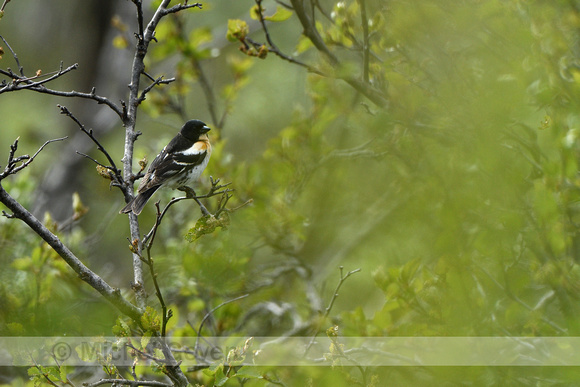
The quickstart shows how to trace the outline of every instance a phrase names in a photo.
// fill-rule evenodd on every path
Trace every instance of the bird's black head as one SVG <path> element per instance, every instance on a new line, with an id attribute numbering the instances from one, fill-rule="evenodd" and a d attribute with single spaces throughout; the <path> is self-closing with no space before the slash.
<path id="1" fill-rule="evenodd" d="M 195 120 L 190 120 L 185 123 L 181 129 L 180 132 L 184 137 L 192 141 L 197 141 L 200 135 L 207 133 L 210 129 L 203 121 Z"/>

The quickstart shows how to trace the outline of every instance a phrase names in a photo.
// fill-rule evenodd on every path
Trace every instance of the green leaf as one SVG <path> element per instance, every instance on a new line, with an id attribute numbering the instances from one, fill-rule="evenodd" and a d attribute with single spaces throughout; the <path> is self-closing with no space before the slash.
<path id="1" fill-rule="evenodd" d="M 61 383 L 62 382 L 66 382 L 67 380 L 67 376 L 68 372 L 67 371 L 67 367 L 63 366 L 61 366 L 59 370 L 59 375 Z"/>
<path id="2" fill-rule="evenodd" d="M 154 308 L 147 306 L 145 311 L 141 317 L 141 322 L 144 329 L 148 331 L 159 331 L 160 327 L 160 320 L 158 312 Z"/>
<path id="3" fill-rule="evenodd" d="M 191 228 L 185 236 L 186 240 L 191 243 L 195 241 L 204 235 L 212 233 L 219 227 L 226 229 L 229 225 L 230 220 L 229 216 L 226 212 L 222 212 L 217 219 L 213 216 L 207 217 L 203 217 L 198 220 L 193 228 Z"/>
<path id="4" fill-rule="evenodd" d="M 60 374 L 59 370 L 55 367 L 47 367 L 49 368 L 44 368 L 43 370 L 48 376 L 51 380 L 59 380 L 60 378 Z"/>
<path id="5" fill-rule="evenodd" d="M 141 338 L 141 347 L 144 351 L 150 341 L 152 336 L 152 332 L 151 331 L 147 331 Z"/>
<path id="6" fill-rule="evenodd" d="M 228 28 L 226 36 L 229 41 L 234 42 L 240 40 L 244 40 L 249 32 L 249 28 L 246 22 L 242 20 L 238 19 L 228 19 Z"/>
<path id="7" fill-rule="evenodd" d="M 215 374 L 215 379 L 214 386 L 221 386 L 225 384 L 228 380 L 228 378 L 224 373 L 223 366 L 218 368 L 217 367 Z"/>
<path id="8" fill-rule="evenodd" d="M 27 370 L 29 376 L 41 375 L 41 371 L 36 367 L 32 367 Z"/>
<path id="9" fill-rule="evenodd" d="M 244 366 L 240 368 L 236 374 L 237 377 L 251 379 L 263 379 L 262 373 L 260 369 L 258 367 Z"/>
<path id="10" fill-rule="evenodd" d="M 112 330 L 113 334 L 117 337 L 129 337 L 130 335 L 130 328 L 126 322 L 120 318 L 117 318 L 117 323 L 113 326 Z"/>
<path id="11" fill-rule="evenodd" d="M 260 20 L 260 11 L 259 13 L 260 8 L 256 3 L 250 10 L 250 17 L 254 20 Z"/>
<path id="12" fill-rule="evenodd" d="M 277 6 L 276 12 L 271 16 L 267 16 L 263 19 L 268 20 L 274 22 L 279 22 L 284 21 L 288 19 L 292 16 L 293 12 L 281 6 Z"/>
<path id="13" fill-rule="evenodd" d="M 163 359 L 164 357 L 164 355 L 160 348 L 155 348 L 153 352 L 153 356 L 154 356 L 159 359 Z"/>

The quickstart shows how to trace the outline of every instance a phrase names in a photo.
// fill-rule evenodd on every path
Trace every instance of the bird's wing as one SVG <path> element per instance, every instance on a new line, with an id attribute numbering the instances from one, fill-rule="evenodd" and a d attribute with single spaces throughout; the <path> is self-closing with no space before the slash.
<path id="1" fill-rule="evenodd" d="M 168 179 L 184 171 L 192 168 L 201 163 L 206 156 L 207 152 L 207 144 L 202 141 L 197 141 L 191 146 L 181 150 L 171 143 L 167 145 L 151 164 L 139 187 L 138 192 L 142 192 L 152 187 L 162 185 Z"/>

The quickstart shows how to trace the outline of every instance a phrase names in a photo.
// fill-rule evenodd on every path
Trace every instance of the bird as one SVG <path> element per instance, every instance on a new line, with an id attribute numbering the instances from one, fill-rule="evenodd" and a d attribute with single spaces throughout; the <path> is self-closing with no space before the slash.
<path id="1" fill-rule="evenodd" d="M 211 130 L 205 123 L 199 120 L 194 119 L 186 122 L 177 134 L 153 160 L 137 189 L 137 195 L 121 209 L 120 213 L 132 213 L 139 215 L 150 198 L 158 189 L 166 187 L 174 189 L 181 189 L 198 180 L 208 163 L 211 155 L 212 149 L 207 132 Z"/>

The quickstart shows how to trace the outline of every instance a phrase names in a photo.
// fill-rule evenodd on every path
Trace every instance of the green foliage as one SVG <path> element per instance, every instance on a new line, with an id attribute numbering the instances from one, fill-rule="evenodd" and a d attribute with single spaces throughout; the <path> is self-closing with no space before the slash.
<path id="1" fill-rule="evenodd" d="M 160 330 L 160 318 L 157 311 L 153 307 L 148 306 L 145 311 L 141 318 L 141 325 L 145 331 L 156 332 Z"/>
<path id="2" fill-rule="evenodd" d="M 78 316 L 83 314 L 95 316 L 95 322 L 100 321 L 99 315 L 110 315 L 110 309 L 99 300 L 90 308 L 80 303 L 76 296 L 77 289 L 80 283 L 57 253 L 38 237 L 28 236 L 30 232 L 25 225 L 3 217 L 0 221 L 0 247 L 4 253 L 0 256 L 0 261 L 4 268 L 0 276 L 0 305 L 5 312 L 0 317 L 0 334 L 8 336 L 47 335 L 65 329 L 73 334 L 86 333 L 102 333 L 102 326 L 95 325 L 88 329 Z M 74 228 L 68 232 L 66 225 L 55 222 L 49 213 L 45 213 L 43 223 L 63 239 L 65 234 L 70 247 L 81 253 L 86 249 L 83 243 L 86 236 L 82 228 Z M 4 187 L 27 207 L 31 205 L 33 182 L 27 170 L 12 179 L 2 182 Z M 71 222 L 80 220 L 88 211 L 76 193 L 71 200 L 72 213 Z M 68 311 L 78 311 L 71 316 L 62 307 L 65 302 Z"/>
<path id="3" fill-rule="evenodd" d="M 255 20 L 260 20 L 260 14 L 262 14 L 264 19 L 269 21 L 276 22 L 280 22 L 284 21 L 288 19 L 292 16 L 293 12 L 286 8 L 279 5 L 276 7 L 276 11 L 270 16 L 264 15 L 264 10 L 261 5 L 257 4 L 251 8 L 250 13 L 250 17 Z"/>
<path id="4" fill-rule="evenodd" d="M 227 212 L 223 212 L 217 217 L 203 217 L 199 219 L 194 227 L 190 229 L 188 233 L 185 235 L 185 239 L 190 242 L 193 242 L 202 236 L 214 232 L 218 227 L 222 229 L 227 229 L 230 222 L 230 218 Z"/>
<path id="5" fill-rule="evenodd" d="M 297 334 L 308 337 L 331 326 L 332 344 L 325 357 L 334 367 L 258 368 L 239 365 L 249 348 L 233 350 L 225 361 L 187 375 L 203 385 L 266 385 L 269 381 L 295 385 L 422 385 L 471 383 L 475 385 L 568 383 L 578 377 L 577 370 L 504 367 L 351 367 L 344 357 L 340 336 L 574 336 L 580 331 L 578 293 L 580 286 L 580 181 L 578 174 L 580 143 L 578 40 L 580 17 L 575 7 L 564 2 L 518 1 L 365 1 L 368 35 L 361 21 L 363 2 L 354 0 L 328 5 L 328 17 L 316 17 L 316 31 L 339 64 L 334 65 L 303 32 L 294 13 L 278 5 L 275 10 L 262 8 L 262 1 L 251 8 L 249 18 L 279 23 L 269 31 L 274 42 L 314 70 L 302 79 L 307 94 L 296 98 L 275 92 L 294 64 L 276 58 L 276 51 L 241 19 L 228 19 L 225 37 L 244 52 L 214 52 L 215 29 L 202 25 L 188 26 L 179 14 L 159 27 L 150 66 L 177 55 L 175 84 L 151 93 L 144 107 L 153 118 L 171 112 L 175 102 L 203 90 L 205 63 L 218 66 L 213 97 L 220 114 L 207 112 L 220 126 L 211 132 L 214 151 L 208 172 L 233 183 L 232 209 L 253 198 L 253 204 L 215 218 L 198 218 L 186 204 L 172 213 L 172 224 L 160 228 L 154 250 L 157 278 L 166 301 L 174 312 L 168 332 L 176 336 L 204 336 Z M 46 245 L 10 236 L 25 232 L 15 221 L 0 222 L 0 244 L 11 256 L 0 289 L 5 335 L 40 331 L 44 318 L 64 315 L 56 302 L 73 299 L 77 284 L 55 254 Z M 161 308 L 152 298 L 140 321 L 143 337 L 139 347 L 144 349 L 161 325 Z M 344 283 L 327 318 L 323 317 L 337 279 L 337 266 L 363 269 Z M 2 184 L 25 205 L 34 186 L 25 177 Z M 387 99 L 387 107 L 374 103 L 350 82 L 357 79 Z M 127 338 L 135 327 L 118 318 L 113 334 Z M 79 226 L 66 235 L 72 245 L 82 250 L 83 230 Z M 64 380 L 51 369 L 31 368 L 32 378 L 49 373 L 54 380 Z M 292 118 L 281 120 L 273 110 L 280 105 Z M 263 85 L 272 70 L 276 83 Z M 251 296 L 235 302 L 226 302 L 245 293 Z M 220 120 L 221 112 L 232 115 L 232 121 Z M 87 208 L 76 199 L 77 214 Z M 293 39 L 284 39 L 279 31 L 289 31 Z M 81 329 L 82 321 L 72 320 L 71 326 Z M 47 301 L 47 311 L 37 313 Z"/>
<path id="6" fill-rule="evenodd" d="M 68 383 L 67 374 L 67 367 L 49 367 L 39 366 L 37 367 L 33 367 L 28 369 L 28 375 L 35 386 L 40 386 L 45 385 L 46 381 L 50 380 L 54 383 Z"/>

